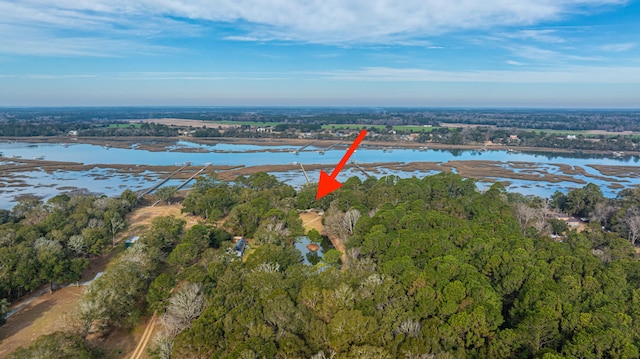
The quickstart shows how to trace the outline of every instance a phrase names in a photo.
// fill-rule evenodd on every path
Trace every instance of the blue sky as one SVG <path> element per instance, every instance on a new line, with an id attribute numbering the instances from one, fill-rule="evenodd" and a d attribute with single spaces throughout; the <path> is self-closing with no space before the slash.
<path id="1" fill-rule="evenodd" d="M 261 0 L 0 0 L 0 106 L 242 105 L 394 106 L 640 108 L 640 1 L 605 0 Z"/>

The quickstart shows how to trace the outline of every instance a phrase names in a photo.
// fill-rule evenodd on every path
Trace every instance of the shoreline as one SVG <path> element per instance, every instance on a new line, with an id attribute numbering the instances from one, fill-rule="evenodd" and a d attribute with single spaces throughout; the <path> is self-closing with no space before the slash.
<path id="1" fill-rule="evenodd" d="M 611 181 L 611 177 L 618 177 L 618 180 L 609 184 L 610 188 L 619 187 L 621 182 L 628 182 L 633 179 L 640 178 L 640 167 L 631 166 L 587 165 L 603 175 L 590 174 L 582 167 L 550 162 L 545 165 L 557 166 L 559 173 L 548 173 L 544 168 L 533 162 L 511 162 L 510 166 L 505 167 L 503 162 L 487 160 L 454 160 L 449 162 L 427 161 L 401 162 L 378 162 L 354 164 L 347 164 L 345 168 L 376 177 L 390 171 L 413 173 L 446 172 L 455 172 L 466 178 L 472 178 L 479 181 L 508 183 L 515 180 L 536 181 L 550 183 L 568 182 L 583 185 L 588 182 L 576 176 L 599 181 Z M 97 164 L 87 165 L 75 162 L 60 162 L 44 160 L 18 159 L 13 166 L 1 166 L 0 173 L 5 182 L 0 187 L 4 189 L 29 187 L 21 178 L 22 173 L 30 171 L 41 171 L 50 174 L 57 171 L 81 173 L 96 168 L 112 171 L 116 174 L 101 174 L 95 179 L 108 179 L 118 175 L 128 175 L 141 176 L 150 182 L 149 172 L 164 177 L 180 169 L 171 178 L 175 180 L 186 180 L 197 173 L 206 174 L 215 173 L 220 180 L 233 181 L 240 176 L 247 176 L 260 172 L 279 174 L 302 172 L 299 164 L 256 165 L 252 166 L 208 165 L 204 171 L 202 166 L 159 165 Z M 335 166 L 329 164 L 306 163 L 305 170 L 309 172 L 322 170 L 329 171 Z M 55 183 L 47 186 L 56 187 Z"/>
<path id="2" fill-rule="evenodd" d="M 331 146 L 347 148 L 351 140 L 328 139 L 276 138 L 252 138 L 230 137 L 203 138 L 185 137 L 147 137 L 143 136 L 131 137 L 118 136 L 110 137 L 98 137 L 36 136 L 34 137 L 0 137 L 0 142 L 53 143 L 70 144 L 86 144 L 119 148 L 130 148 L 135 145 L 137 149 L 153 152 L 164 152 L 168 146 L 174 145 L 179 141 L 185 141 L 203 145 L 230 144 L 236 145 L 277 146 L 303 147 L 312 143 L 315 147 L 327 148 Z M 437 143 L 422 143 L 407 141 L 390 142 L 386 141 L 369 141 L 365 139 L 360 146 L 369 148 L 396 149 L 420 149 L 424 148 L 449 151 L 455 150 L 472 151 L 506 151 L 510 149 L 514 152 L 523 152 L 559 154 L 611 155 L 615 150 L 577 150 L 565 148 L 533 147 L 510 147 L 500 144 L 485 145 L 481 144 L 454 145 Z M 172 150 L 176 152 L 204 152 L 200 148 L 177 148 Z M 640 151 L 624 151 L 625 155 L 640 156 Z M 255 152 L 265 152 L 269 150 L 251 150 Z"/>
<path id="3" fill-rule="evenodd" d="M 148 188 L 179 169 L 170 179 L 177 184 L 197 174 L 208 174 L 214 172 L 220 180 L 233 181 L 239 176 L 247 176 L 260 172 L 266 172 L 297 185 L 305 183 L 299 162 L 276 164 L 239 165 L 209 164 L 205 166 L 179 163 L 162 165 L 138 164 L 107 164 L 103 163 L 87 164 L 78 162 L 6 157 L 0 159 L 5 165 L 0 166 L 0 192 L 4 192 L 3 200 L 14 203 L 24 195 L 48 196 L 55 191 L 59 193 L 76 189 L 86 189 L 99 193 L 111 194 L 128 188 L 136 191 Z M 374 162 L 350 163 L 345 167 L 351 174 L 377 177 L 391 175 L 424 176 L 439 172 L 451 172 L 486 183 L 500 182 L 507 187 L 525 188 L 541 187 L 558 184 L 564 188 L 579 187 L 593 181 L 614 196 L 613 190 L 636 187 L 640 177 L 640 167 L 634 165 L 628 156 L 621 165 L 599 163 L 600 159 L 593 157 L 593 161 L 579 161 L 580 165 L 562 158 L 575 151 L 551 151 L 539 148 L 531 148 L 532 152 L 550 155 L 546 160 L 530 162 L 517 161 L 517 157 L 500 160 L 460 159 L 453 158 L 443 162 L 437 160 L 427 161 L 425 156 L 412 156 L 416 161 L 402 161 L 394 157 L 382 162 L 383 157 L 374 158 Z M 161 157 L 161 152 L 218 152 L 237 153 L 289 152 L 313 144 L 314 151 L 331 146 L 343 152 L 349 144 L 348 141 L 297 139 L 267 139 L 221 138 L 209 139 L 141 137 L 80 138 L 71 143 L 69 137 L 13 137 L 12 141 L 23 141 L 28 147 L 32 143 L 74 144 L 83 143 L 108 147 L 133 148 L 137 150 L 154 152 Z M 363 148 L 393 151 L 393 149 L 467 151 L 482 152 L 477 145 L 434 145 L 427 147 L 420 143 L 400 142 L 396 143 L 364 141 Z M 264 146 L 264 148 L 248 147 L 244 151 L 197 147 L 175 148 L 177 140 L 186 140 L 209 145 L 228 144 Z M 304 163 L 305 170 L 310 172 L 331 171 L 335 164 L 315 163 Z M 488 146 L 487 151 L 505 151 L 504 146 Z M 37 180 L 41 177 L 48 178 L 43 183 Z M 312 183 L 317 178 L 308 178 Z M 593 154 L 604 152 L 592 151 Z M 280 146 L 276 148 L 266 146 Z"/>

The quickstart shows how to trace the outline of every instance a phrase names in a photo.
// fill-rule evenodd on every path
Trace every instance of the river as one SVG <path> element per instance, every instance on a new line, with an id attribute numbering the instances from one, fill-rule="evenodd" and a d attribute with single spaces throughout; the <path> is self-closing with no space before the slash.
<path id="1" fill-rule="evenodd" d="M 336 148 L 319 153 L 320 148 L 311 146 L 296 154 L 291 151 L 295 146 L 268 146 L 229 144 L 203 145 L 185 141 L 179 141 L 164 151 L 156 152 L 139 149 L 137 145 L 126 148 L 112 148 L 87 144 L 63 144 L 12 142 L 0 142 L 0 152 L 5 156 L 0 159 L 0 166 L 12 166 L 21 159 L 44 158 L 48 161 L 77 162 L 87 165 L 110 164 L 172 166 L 183 163 L 243 166 L 279 165 L 295 163 L 336 165 L 345 153 L 345 148 Z M 462 161 L 494 161 L 516 173 L 524 170 L 511 164 L 519 162 L 529 163 L 532 168 L 551 174 L 560 173 L 559 164 L 584 169 L 583 174 L 571 174 L 576 181 L 563 181 L 557 182 L 494 177 L 489 174 L 477 184 L 481 190 L 489 185 L 491 181 L 503 181 L 509 190 L 546 197 L 558 190 L 565 192 L 572 188 L 582 187 L 584 183 L 591 182 L 600 186 L 606 196 L 613 197 L 623 188 L 637 186 L 640 182 L 638 176 L 622 175 L 606 175 L 589 165 L 620 166 L 638 166 L 640 156 L 587 155 L 571 153 L 530 153 L 495 150 L 482 151 L 456 150 L 383 149 L 372 147 L 360 147 L 350 159 L 360 164 L 387 162 L 433 162 L 441 164 Z M 161 180 L 156 173 L 146 173 L 142 175 L 123 174 L 114 169 L 96 168 L 80 172 L 59 170 L 47 172 L 37 167 L 30 170 L 12 174 L 12 178 L 2 178 L 0 182 L 0 208 L 9 209 L 16 203 L 16 196 L 27 194 L 49 197 L 71 188 L 84 188 L 93 192 L 115 195 L 127 188 L 137 190 L 150 187 L 148 183 Z M 371 174 L 377 176 L 393 174 L 403 177 L 428 175 L 439 171 L 392 170 L 382 167 Z M 296 188 L 306 181 L 301 171 L 273 173 Z M 354 175 L 365 177 L 359 170 L 345 169 L 337 179 L 342 180 Z M 319 171 L 309 171 L 309 177 L 313 180 L 319 176 Z M 179 181 L 168 181 L 169 186 Z"/>

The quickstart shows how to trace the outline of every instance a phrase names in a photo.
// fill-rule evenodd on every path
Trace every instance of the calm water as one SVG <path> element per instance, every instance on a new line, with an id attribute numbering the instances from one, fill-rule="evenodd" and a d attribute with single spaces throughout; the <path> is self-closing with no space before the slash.
<path id="1" fill-rule="evenodd" d="M 300 251 L 303 257 L 303 264 L 308 265 L 314 265 L 318 263 L 322 258 L 324 254 L 325 248 L 322 247 L 330 244 L 325 243 L 324 246 L 322 244 L 317 251 L 313 252 L 308 249 L 307 246 L 312 243 L 307 236 L 302 236 L 298 237 L 294 243 L 294 247 Z M 332 246 L 328 248 L 333 248 Z"/>
<path id="2" fill-rule="evenodd" d="M 126 149 L 113 148 L 84 144 L 40 144 L 0 142 L 0 150 L 4 155 L 4 160 L 0 165 L 9 167 L 11 157 L 18 156 L 28 159 L 44 156 L 46 160 L 77 162 L 88 164 L 172 165 L 189 161 L 196 165 L 207 163 L 215 165 L 244 165 L 248 166 L 286 164 L 297 162 L 305 164 L 337 164 L 345 153 L 345 148 L 335 148 L 322 154 L 314 151 L 302 152 L 296 155 L 288 150 L 298 147 L 290 146 L 266 146 L 228 144 L 202 145 L 180 140 L 164 152 L 153 152 L 137 149 L 136 145 Z M 619 190 L 607 188 L 613 181 L 627 187 L 638 186 L 640 179 L 636 178 L 605 176 L 587 165 L 593 164 L 638 166 L 640 158 L 636 156 L 617 157 L 609 156 L 589 156 L 577 154 L 564 154 L 560 155 L 499 151 L 459 151 L 398 149 L 388 150 L 360 147 L 350 159 L 360 163 L 391 162 L 437 162 L 485 160 L 503 162 L 505 167 L 509 168 L 509 162 L 530 162 L 549 173 L 560 173 L 556 163 L 583 167 L 587 173 L 606 178 L 598 179 L 578 175 L 573 177 L 599 185 L 607 196 L 615 196 Z M 149 181 L 160 180 L 155 174 L 147 174 L 146 179 L 142 176 L 122 175 L 113 170 L 95 169 L 81 173 L 60 171 L 49 174 L 43 171 L 23 172 L 26 187 L 9 187 L 6 179 L 0 179 L 0 208 L 11 208 L 15 202 L 15 195 L 30 193 L 50 197 L 69 187 L 87 188 L 91 191 L 112 195 L 121 193 L 126 187 L 135 190 L 149 187 Z M 552 183 L 541 181 L 529 181 L 495 178 L 510 182 L 508 189 L 547 197 L 556 190 L 566 191 L 584 185 L 572 182 Z M 301 171 L 275 174 L 280 178 L 295 186 L 301 185 L 305 180 Z M 436 172 L 398 171 L 380 169 L 376 176 L 393 174 L 403 177 L 420 177 Z M 354 175 L 365 177 L 361 172 L 345 169 L 337 179 L 342 180 Z M 204 152 L 190 153 L 176 151 L 180 148 L 193 148 Z M 309 171 L 309 177 L 313 180 L 319 177 L 318 171 Z M 479 182 L 479 187 L 483 188 L 489 184 Z M 269 152 L 246 152 L 267 149 Z M 309 147 L 305 150 L 317 150 L 317 147 Z"/>

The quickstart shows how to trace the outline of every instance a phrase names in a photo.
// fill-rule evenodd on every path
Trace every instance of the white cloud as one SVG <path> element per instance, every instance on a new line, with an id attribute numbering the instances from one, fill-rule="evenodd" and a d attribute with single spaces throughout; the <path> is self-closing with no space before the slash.
<path id="1" fill-rule="evenodd" d="M 538 71 L 533 70 L 527 71 L 494 70 L 472 71 L 437 71 L 413 68 L 402 68 L 372 67 L 355 70 L 336 71 L 320 73 L 319 76 L 333 80 L 350 81 L 397 82 L 457 82 L 480 83 L 508 83 L 581 84 L 640 84 L 640 67 L 569 66 L 552 70 Z"/>
<path id="2" fill-rule="evenodd" d="M 98 75 L 84 74 L 30 74 L 22 75 L 0 74 L 0 78 L 7 77 L 43 80 L 65 78 L 89 78 L 98 77 L 124 81 L 164 81 L 169 80 L 192 81 L 241 81 L 306 80 L 311 81 L 324 80 L 339 82 L 393 82 L 458 83 L 537 84 L 640 84 L 640 67 L 573 66 L 566 66 L 548 70 L 494 70 L 450 71 L 432 70 L 417 68 L 367 67 L 354 70 L 262 72 L 127 72 Z M 508 64 L 519 66 L 525 64 L 514 61 L 507 61 Z"/>
<path id="3" fill-rule="evenodd" d="M 272 72 L 185 72 L 128 72 L 115 74 L 111 77 L 118 80 L 132 81 L 130 80 L 157 81 L 170 80 L 189 81 L 262 81 L 285 80 L 290 80 L 294 79 L 291 72 L 284 73 Z"/>
<path id="4" fill-rule="evenodd" d="M 534 30 L 529 29 L 527 30 L 521 30 L 514 33 L 504 35 L 507 37 L 512 38 L 526 40 L 533 40 L 539 42 L 548 43 L 552 43 L 556 44 L 565 42 L 565 39 L 561 37 L 556 35 L 556 31 L 552 29 Z"/>
<path id="5" fill-rule="evenodd" d="M 392 0 L 326 0 L 292 1 L 280 0 L 267 2 L 254 0 L 216 1 L 212 5 L 210 1 L 163 0 L 158 2 L 161 8 L 165 7 L 168 12 L 191 18 L 230 22 L 239 21 L 260 26 L 255 29 L 248 27 L 246 35 L 258 38 L 270 38 L 323 43 L 392 43 L 411 40 L 421 36 L 431 36 L 461 29 L 485 29 L 494 26 L 526 26 L 549 20 L 555 20 L 579 7 L 599 5 L 611 5 L 625 3 L 620 0 L 497 0 L 486 1 L 466 0 L 459 1 L 443 0 L 407 0 L 400 2 Z"/>
<path id="6" fill-rule="evenodd" d="M 592 62 L 595 61 L 602 61 L 603 57 L 591 56 L 583 56 L 578 54 L 572 53 L 568 50 L 565 52 L 551 50 L 534 46 L 524 45 L 517 45 L 515 46 L 507 46 L 506 48 L 515 56 L 522 58 L 536 61 L 541 64 L 551 65 L 560 63 L 582 61 Z"/>
<path id="7" fill-rule="evenodd" d="M 636 47 L 637 43 L 618 43 L 614 44 L 610 44 L 604 45 L 600 47 L 601 50 L 607 52 L 625 52 L 630 50 Z"/>
<path id="8" fill-rule="evenodd" d="M 11 34 L 11 36 L 0 36 L 0 53 L 23 55 L 54 56 L 113 57 L 118 57 L 129 53 L 146 54 L 157 54 L 177 51 L 177 49 L 141 42 L 136 38 L 112 36 L 97 34 L 86 34 L 76 33 L 65 36 L 58 36 L 50 31 L 36 27 L 27 28 L 22 26 L 10 24 L 4 24 L 0 23 L 0 34 Z"/>
<path id="9" fill-rule="evenodd" d="M 530 26 L 545 21 L 553 21 L 578 10 L 583 11 L 591 6 L 598 7 L 625 4 L 626 0 L 408 0 L 400 2 L 392 0 L 309 0 L 305 1 L 285 0 L 102 0 L 23 0 L 19 2 L 0 0 L 0 24 L 51 29 L 73 30 L 96 34 L 123 32 L 139 36 L 173 36 L 177 33 L 198 33 L 202 28 L 187 21 L 179 21 L 172 18 L 232 23 L 242 27 L 243 31 L 225 38 L 236 41 L 253 41 L 278 40 L 333 44 L 372 43 L 376 44 L 407 43 L 421 44 L 424 38 L 456 30 L 487 29 L 496 26 Z M 543 41 L 559 41 L 560 39 L 542 31 L 525 30 L 519 34 Z"/>
<path id="10" fill-rule="evenodd" d="M 254 42 L 257 41 L 266 41 L 263 39 L 261 39 L 257 37 L 251 36 L 228 36 L 223 38 L 225 39 L 223 40 L 236 41 Z"/>
<path id="11" fill-rule="evenodd" d="M 29 75 L 24 75 L 23 77 L 31 79 L 44 80 L 48 80 L 53 79 L 51 80 L 60 79 L 83 78 L 94 78 L 98 77 L 97 75 L 89 74 L 76 74 L 64 75 L 42 74 L 27 74 Z"/>

